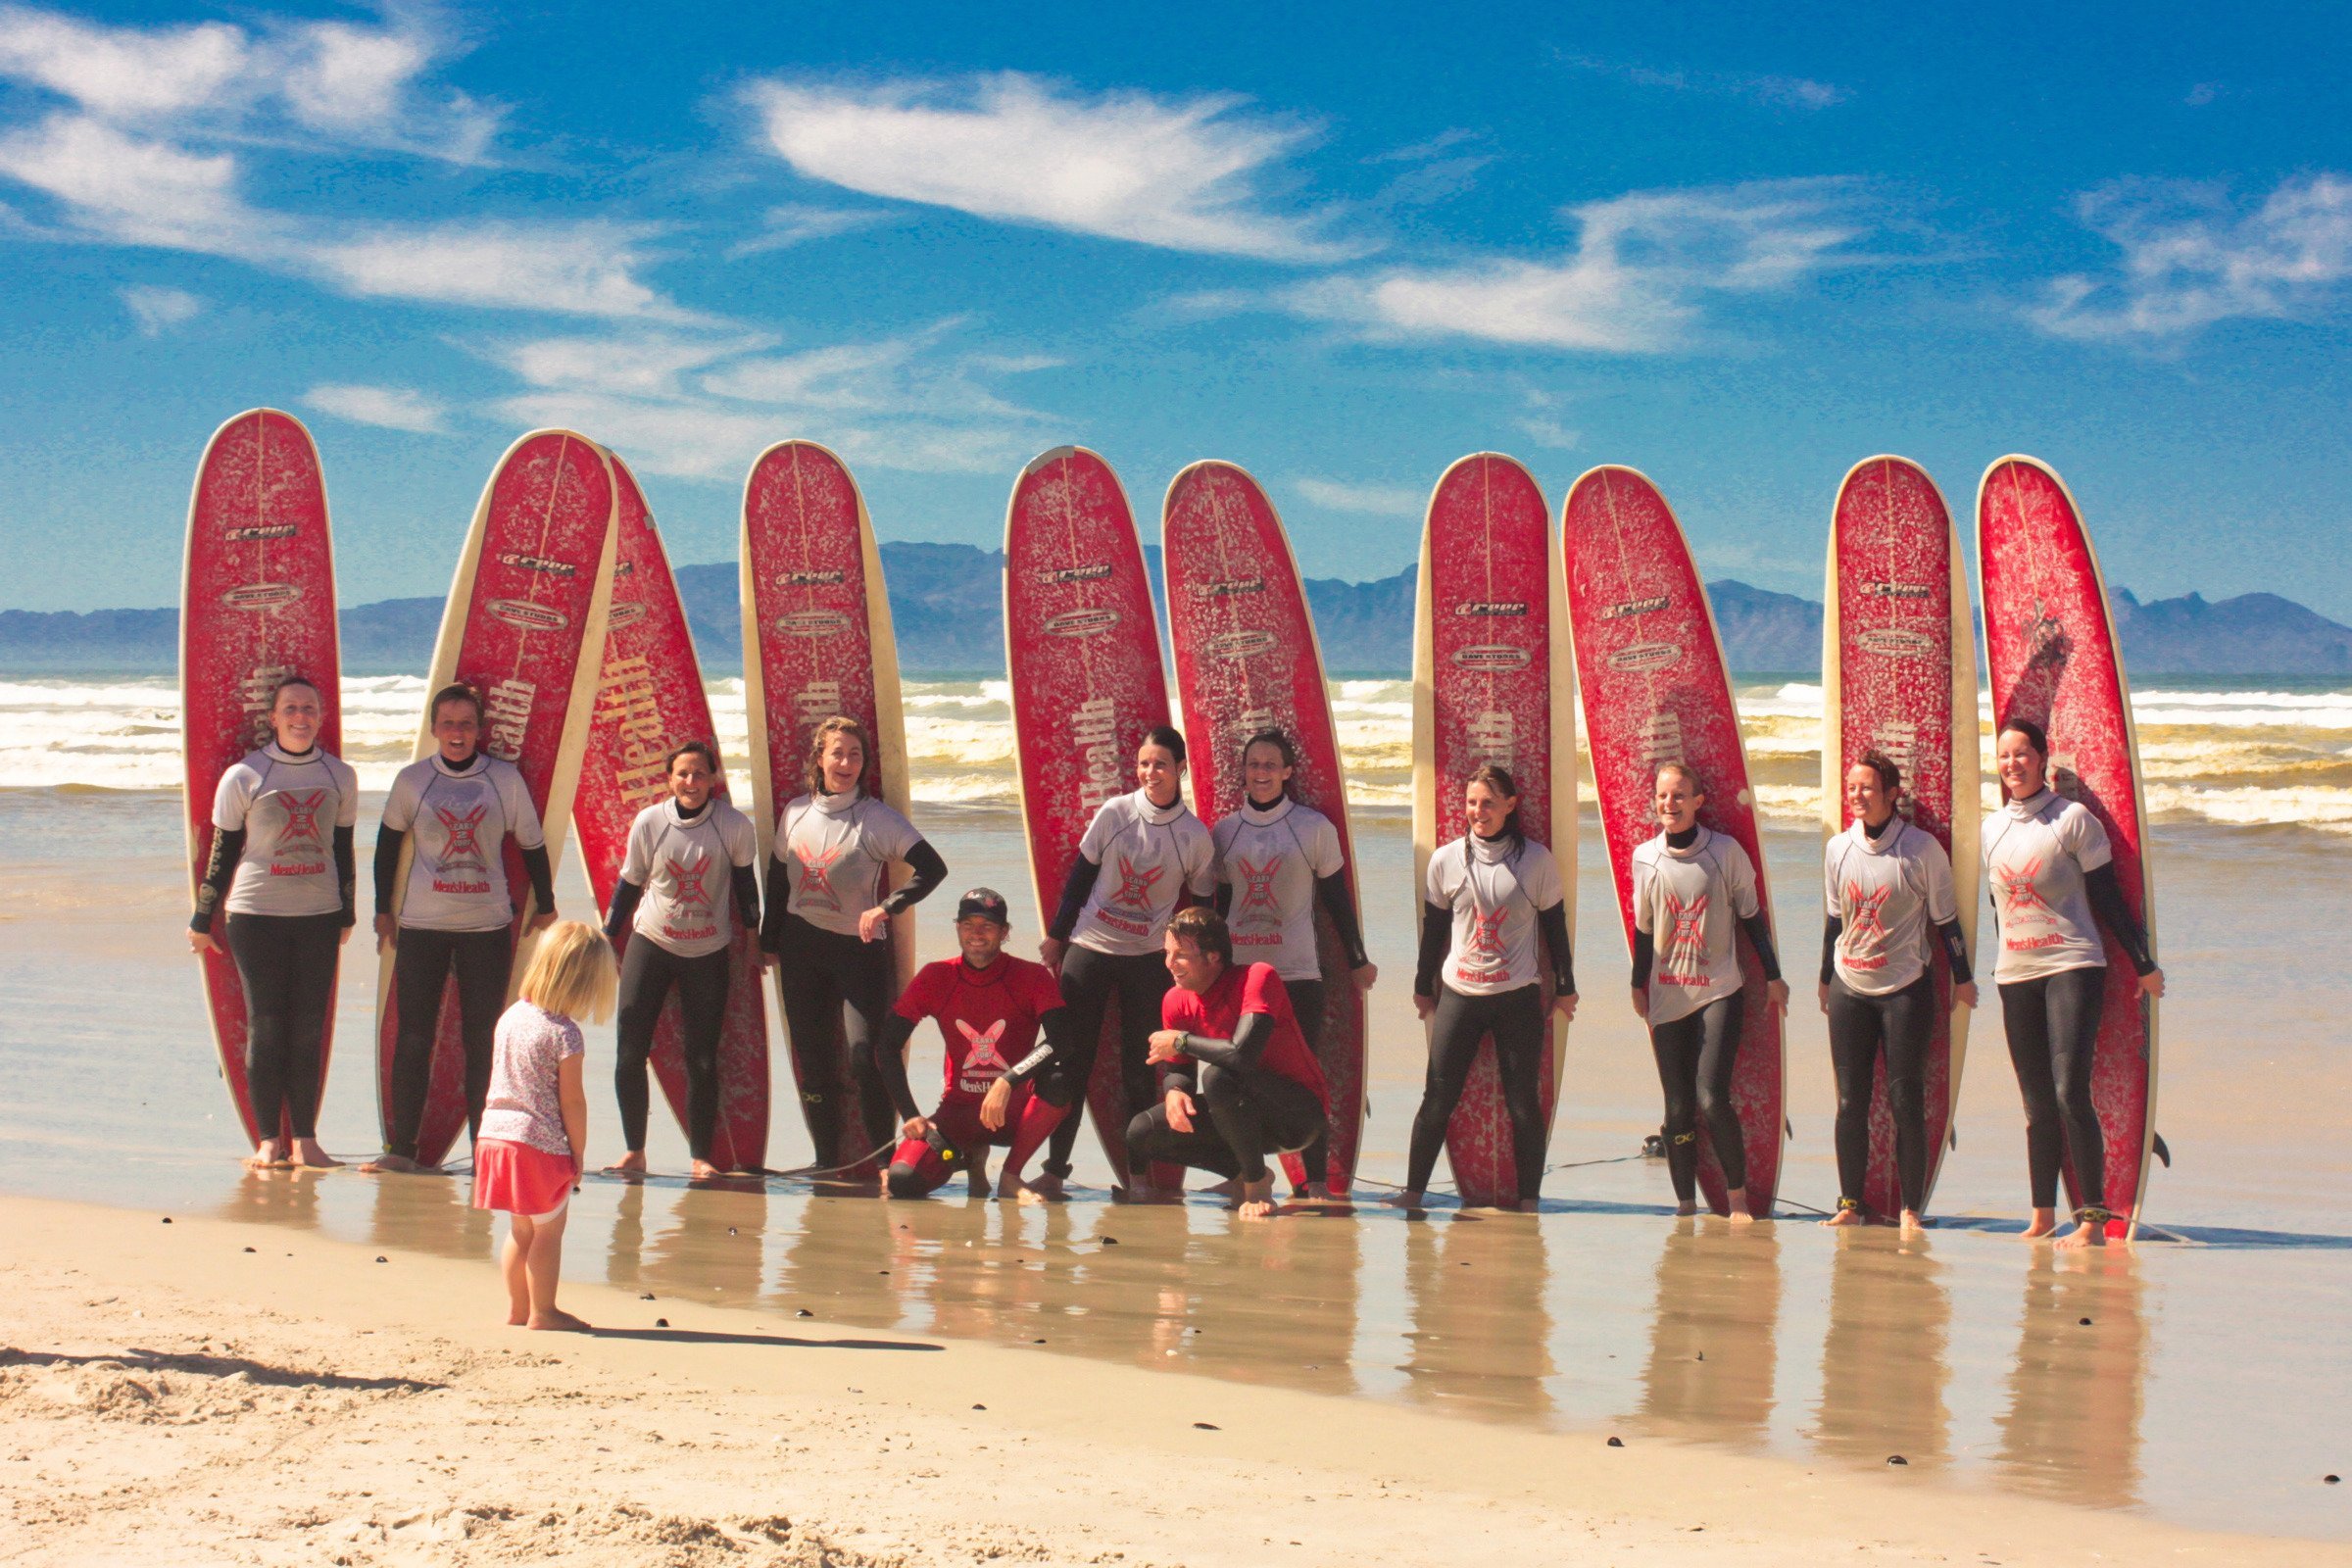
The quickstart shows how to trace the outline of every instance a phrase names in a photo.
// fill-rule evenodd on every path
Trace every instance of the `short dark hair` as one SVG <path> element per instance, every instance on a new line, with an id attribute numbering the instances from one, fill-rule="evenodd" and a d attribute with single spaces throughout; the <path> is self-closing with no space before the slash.
<path id="1" fill-rule="evenodd" d="M 1499 798 L 1519 800 L 1521 793 L 1512 774 L 1499 764 L 1490 762 L 1482 765 L 1471 773 L 1464 783 L 1465 794 L 1470 785 L 1483 784 Z M 1526 842 L 1519 806 L 1513 805 L 1507 816 L 1503 833 L 1520 844 Z"/>
<path id="2" fill-rule="evenodd" d="M 1226 921 L 1214 908 L 1206 906 L 1193 906 L 1178 912 L 1170 922 L 1167 932 L 1181 943 L 1189 942 L 1203 955 L 1215 955 L 1226 966 L 1233 962 L 1232 939 Z"/>
<path id="3" fill-rule="evenodd" d="M 448 704 L 462 702 L 472 707 L 477 723 L 482 720 L 485 710 L 483 700 L 477 689 L 466 682 L 455 682 L 443 687 L 434 694 L 428 707 L 429 722 L 437 722 L 439 711 Z"/>
<path id="4" fill-rule="evenodd" d="M 678 758 L 689 755 L 699 755 L 714 774 L 720 773 L 720 766 L 714 747 L 705 740 L 695 739 L 684 742 L 672 750 L 664 760 L 663 770 L 665 774 L 673 769 Z"/>
<path id="5" fill-rule="evenodd" d="M 1154 726 L 1147 732 L 1142 744 L 1158 746 L 1169 751 L 1176 764 L 1181 766 L 1186 762 L 1187 750 L 1184 738 L 1177 729 L 1165 724 Z"/>
<path id="6" fill-rule="evenodd" d="M 1861 755 L 1850 766 L 1869 766 L 1877 775 L 1883 789 L 1890 799 L 1899 791 L 1901 784 L 1901 771 L 1898 764 L 1882 751 L 1874 748 Z"/>
<path id="7" fill-rule="evenodd" d="M 2025 737 L 2039 756 L 2046 760 L 2049 755 L 2049 747 L 2045 731 L 2040 725 L 2031 720 L 2020 717 L 2013 717 L 2003 721 L 1997 734 L 2016 732 Z"/>
<path id="8" fill-rule="evenodd" d="M 316 682 L 306 676 L 296 673 L 289 673 L 276 681 L 271 690 L 268 709 L 273 712 L 279 697 L 289 688 L 300 687 L 312 690 L 315 695 L 323 696 Z"/>

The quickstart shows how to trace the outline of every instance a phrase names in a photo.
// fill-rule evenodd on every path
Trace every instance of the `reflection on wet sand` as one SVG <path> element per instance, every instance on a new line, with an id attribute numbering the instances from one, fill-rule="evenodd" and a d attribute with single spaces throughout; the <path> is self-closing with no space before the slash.
<path id="1" fill-rule="evenodd" d="M 713 1183 L 677 1196 L 667 1206 L 664 1222 L 649 1248 L 645 1240 L 646 1188 L 639 1184 L 626 1184 L 619 1194 L 607 1257 L 607 1281 L 616 1286 L 717 1304 L 747 1306 L 759 1300 L 762 1279 L 762 1250 L 768 1203 L 765 1188 L 757 1182 Z"/>
<path id="2" fill-rule="evenodd" d="M 2146 1340 L 2140 1312 L 2142 1287 L 2137 1260 L 2125 1249 L 2100 1249 L 2064 1256 L 2039 1249 L 2027 1272 L 2018 1349 L 2010 1377 L 2010 1404 L 1996 1420 L 2001 1436 L 1994 1463 L 2006 1480 L 2026 1491 L 2071 1501 L 2113 1507 L 2128 1506 L 2138 1500 L 2140 1430 L 2144 1401 Z"/>
<path id="3" fill-rule="evenodd" d="M 360 1178 L 373 1189 L 368 1241 L 378 1247 L 410 1249 L 438 1255 L 463 1258 L 491 1257 L 505 1233 L 492 1211 L 472 1208 L 470 1176 L 386 1175 Z"/>
<path id="4" fill-rule="evenodd" d="M 1553 1412 L 1547 1383 L 1553 1373 L 1551 1320 L 1545 1305 L 1548 1277 L 1544 1233 L 1538 1224 L 1513 1217 L 1464 1217 L 1409 1224 L 1405 1236 L 1405 1284 L 1410 1323 L 1405 1391 L 1414 1399 L 1440 1409 L 1489 1418 L 1542 1420 Z"/>
<path id="5" fill-rule="evenodd" d="M 302 1230 L 317 1230 L 319 1225 L 318 1184 L 324 1173 L 310 1171 L 245 1171 L 230 1194 L 217 1208 L 218 1216 L 225 1220 L 275 1224 Z"/>
<path id="6" fill-rule="evenodd" d="M 1814 1442 L 1822 1452 L 1865 1463 L 1884 1463 L 1898 1454 L 1911 1466 L 1941 1466 L 1949 1456 L 1949 1415 L 1946 1403 L 1951 1300 L 1944 1266 L 1930 1254 L 1926 1237 L 1903 1239 L 1890 1230 L 1876 1227 L 1836 1232 L 1829 1289 L 1829 1321 L 1822 1353 L 1822 1383 Z"/>
<path id="7" fill-rule="evenodd" d="M 1684 1218 L 1669 1229 L 1659 1258 L 1641 1410 L 1646 1427 L 1657 1434 L 1747 1445 L 1762 1445 L 1774 1410 L 1776 1338 L 1780 1305 L 1780 1225 L 1738 1226 Z"/>

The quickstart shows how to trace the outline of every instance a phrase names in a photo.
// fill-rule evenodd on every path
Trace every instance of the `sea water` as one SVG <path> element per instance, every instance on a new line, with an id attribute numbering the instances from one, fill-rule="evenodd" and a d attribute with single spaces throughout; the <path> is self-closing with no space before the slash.
<path id="1" fill-rule="evenodd" d="M 1996 1016 L 1971 1030 L 1957 1127 L 1924 1243 L 1807 1224 L 1836 1195 L 1825 1030 L 1810 992 L 1819 950 L 1818 684 L 1758 677 L 1740 688 L 1786 965 L 1797 992 L 1788 1039 L 1789 1144 L 1784 1223 L 1744 1230 L 1672 1220 L 1664 1167 L 1638 1152 L 1659 1114 L 1654 1069 L 1626 999 L 1626 958 L 1587 789 L 1576 941 L 1582 999 L 1539 1218 L 1386 1212 L 1241 1228 L 1206 1199 L 1179 1210 L 1112 1207 L 1092 1131 L 1079 1144 L 1084 1201 L 1040 1212 L 942 1196 L 913 1205 L 813 1196 L 805 1183 L 590 1185 L 578 1200 L 566 1270 L 670 1298 L 940 1335 L 1420 1404 L 1475 1419 L 1617 1429 L 1870 1468 L 1900 1452 L 1915 1472 L 2220 1526 L 2352 1537 L 2352 1497 L 2320 1478 L 2352 1465 L 2344 1304 L 2352 1289 L 2352 1074 L 2344 1070 L 2352 989 L 2342 951 L 2352 901 L 2352 687 L 2314 681 L 2155 682 L 2135 702 L 2151 795 L 2165 968 L 2158 1120 L 2176 1163 L 2152 1173 L 2147 1214 L 2160 1233 L 2133 1251 L 2057 1260 L 2013 1239 L 2025 1206 L 2022 1114 Z M 492 1227 L 456 1181 L 244 1174 L 182 931 L 187 904 L 175 690 L 168 680 L 0 680 L 0 1188 L 302 1226 L 375 1246 L 491 1256 Z M 1332 688 L 1350 774 L 1368 942 L 1384 975 L 1374 994 L 1365 1177 L 1397 1180 L 1423 1054 L 1410 1007 L 1409 686 L 1348 679 Z M 1020 953 L 1036 940 L 1001 680 L 906 682 L 916 816 L 950 862 L 952 890 L 985 881 L 1010 896 Z M 371 1056 L 375 961 L 363 937 L 346 953 L 322 1136 L 346 1157 L 377 1146 Z M 361 770 L 363 861 L 389 777 L 414 746 L 422 682 L 363 675 L 345 683 L 345 753 Z M 591 1030 L 591 1154 L 613 1153 L 610 1025 Z M 740 767 L 745 732 L 739 682 L 712 684 L 723 745 Z M 788 1095 L 779 1095 L 770 1163 L 810 1157 Z M 677 1128 L 657 1108 L 651 1153 L 657 1171 L 684 1169 Z M 558 879 L 565 913 L 590 913 L 575 853 Z M 947 923 L 925 911 L 923 956 L 949 954 Z M 916 1084 L 935 1082 L 937 1045 L 917 1040 Z"/>

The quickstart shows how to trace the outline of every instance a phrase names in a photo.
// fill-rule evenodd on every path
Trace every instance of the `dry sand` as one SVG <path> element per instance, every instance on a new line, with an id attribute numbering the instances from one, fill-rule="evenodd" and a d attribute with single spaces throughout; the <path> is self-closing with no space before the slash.
<path id="1" fill-rule="evenodd" d="M 897 1337 L 566 1283 L 564 1304 L 608 1330 L 586 1339 L 504 1328 L 498 1279 L 483 1263 L 369 1250 L 230 1222 L 9 1198 L 0 1215 L 10 1285 L 0 1311 L 0 1560 L 12 1563 L 660 1564 L 1279 1563 L 1822 1563 L 1843 1561 L 1992 1563 L 2352 1561 L 2342 1546 L 2201 1534 L 2128 1516 L 1951 1488 L 1891 1469 L 1885 1478 L 1635 1438 L 1612 1449 L 1604 1432 L 1560 1435 L 1462 1422 L 1385 1405 L 1115 1367 L 1036 1350 Z"/>

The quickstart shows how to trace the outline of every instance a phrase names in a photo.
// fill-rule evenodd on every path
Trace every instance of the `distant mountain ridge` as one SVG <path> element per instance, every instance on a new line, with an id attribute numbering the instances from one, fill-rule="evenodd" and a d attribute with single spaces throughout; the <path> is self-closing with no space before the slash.
<path id="1" fill-rule="evenodd" d="M 2118 586 L 2112 605 L 2129 666 L 2141 678 L 2159 675 L 2352 675 L 2352 630 L 2283 597 L 2261 592 L 2211 602 L 2196 594 L 2145 604 Z M 880 546 L 904 671 L 926 674 L 1003 671 L 1002 553 L 966 545 L 893 541 Z M 16 672 L 167 673 L 177 667 L 177 611 L 166 609 L 59 612 L 0 611 L 0 670 Z M 1416 567 L 1363 583 L 1310 577 L 1305 584 L 1329 670 L 1335 675 L 1400 676 L 1409 669 Z M 1802 674 L 1820 669 L 1821 604 L 1727 579 L 1707 585 L 1729 660 L 1736 670 Z M 425 669 L 444 605 L 440 598 L 411 598 L 347 607 L 342 613 L 345 665 L 354 674 Z M 739 669 L 742 656 L 737 566 L 723 563 L 677 567 L 680 592 L 707 674 Z M 1160 586 L 1158 550 L 1146 547 L 1155 594 Z"/>

